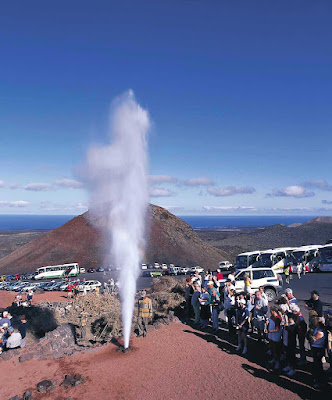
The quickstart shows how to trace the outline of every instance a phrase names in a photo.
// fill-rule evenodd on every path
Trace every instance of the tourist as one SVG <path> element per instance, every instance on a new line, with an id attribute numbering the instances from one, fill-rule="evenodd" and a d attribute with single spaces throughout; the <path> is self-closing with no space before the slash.
<path id="1" fill-rule="evenodd" d="M 296 348 L 297 326 L 295 323 L 295 317 L 292 313 L 288 313 L 285 317 L 285 321 L 283 333 L 283 344 L 285 348 L 286 354 L 287 366 L 283 370 L 289 377 L 293 377 L 296 373 L 295 368 L 296 354 L 295 356 Z"/>
<path id="2" fill-rule="evenodd" d="M 236 331 L 234 326 L 233 323 L 233 318 L 235 319 L 236 315 L 235 302 L 235 290 L 233 289 L 228 289 L 227 292 L 224 303 L 225 311 L 226 316 L 227 314 L 227 319 L 229 334 L 231 336 L 235 335 Z"/>
<path id="3" fill-rule="evenodd" d="M 19 321 L 18 329 L 20 333 L 22 338 L 21 341 L 21 346 L 19 347 L 24 347 L 25 345 L 25 339 L 27 330 L 27 326 L 28 324 L 25 315 L 20 315 L 19 318 L 20 323 Z"/>
<path id="4" fill-rule="evenodd" d="M 194 284 L 194 292 L 191 300 L 191 304 L 193 308 L 195 317 L 194 322 L 195 325 L 199 325 L 200 319 L 200 304 L 199 297 L 200 299 L 201 289 L 200 284 L 196 281 Z"/>
<path id="5" fill-rule="evenodd" d="M 265 292 L 264 286 L 260 286 L 259 289 L 259 290 L 261 294 L 261 298 L 266 302 L 266 306 L 268 306 L 268 300 L 266 295 Z"/>
<path id="6" fill-rule="evenodd" d="M 147 297 L 147 293 L 143 290 L 141 293 L 141 297 L 138 301 L 138 321 L 137 319 L 138 327 L 138 334 L 139 338 L 141 336 L 146 337 L 147 333 L 147 328 L 149 321 L 149 319 L 152 319 L 152 300 Z"/>
<path id="7" fill-rule="evenodd" d="M 289 264 L 285 264 L 284 269 L 285 280 L 288 285 L 290 282 L 290 268 Z"/>
<path id="8" fill-rule="evenodd" d="M 220 297 L 220 295 L 217 289 L 212 289 L 212 294 L 210 300 L 211 310 L 212 308 L 211 314 L 213 330 L 217 333 L 219 328 L 219 314 L 222 308 Z"/>
<path id="9" fill-rule="evenodd" d="M 9 328 L 8 330 L 9 334 L 8 338 L 6 342 L 6 348 L 9 349 L 16 349 L 21 347 L 22 337 L 20 333 L 17 325 L 15 325 L 12 332 L 9 332 Z"/>
<path id="10" fill-rule="evenodd" d="M 310 341 L 313 359 L 313 372 L 312 370 L 314 381 L 314 388 L 320 388 L 326 384 L 326 379 L 325 374 L 323 369 L 322 358 L 324 357 L 325 353 L 326 336 L 325 327 L 323 323 L 320 318 L 316 317 L 314 323 L 315 328 L 313 334 L 310 338 Z"/>
<path id="11" fill-rule="evenodd" d="M 11 326 L 11 320 L 10 315 L 8 311 L 3 311 L 2 316 L 2 318 L 0 320 L 0 327 L 7 323 L 9 325 L 7 326 Z"/>
<path id="12" fill-rule="evenodd" d="M 238 335 L 238 346 L 235 351 L 240 351 L 243 347 L 242 355 L 245 355 L 247 352 L 247 334 L 249 327 L 249 312 L 246 306 L 246 300 L 241 298 L 238 302 L 238 307 L 236 311 L 236 316 Z"/>
<path id="13" fill-rule="evenodd" d="M 297 270 L 298 279 L 301 279 L 302 267 L 302 263 L 298 263 L 297 265 L 296 272 Z"/>
<path id="14" fill-rule="evenodd" d="M 274 369 L 280 369 L 281 343 L 281 337 L 282 333 L 281 324 L 281 317 L 276 306 L 272 306 L 270 309 L 271 316 L 268 321 L 268 329 L 267 327 L 268 334 L 268 338 L 270 343 L 270 347 L 273 358 L 269 363 L 274 364 Z"/>
<path id="15" fill-rule="evenodd" d="M 235 283 L 235 274 L 236 272 L 234 268 L 232 268 L 230 273 L 227 277 L 227 279 L 233 283 L 234 285 Z"/>
<path id="16" fill-rule="evenodd" d="M 185 292 L 186 310 L 186 316 L 188 321 L 192 316 L 192 309 L 191 302 L 192 296 L 194 292 L 193 283 L 192 285 L 192 280 L 189 276 L 188 278 L 186 278 Z"/>
<path id="17" fill-rule="evenodd" d="M 300 359 L 299 365 L 304 365 L 306 362 L 305 342 L 307 331 L 307 325 L 298 305 L 294 304 L 290 304 L 290 310 L 294 315 L 294 320 L 296 324 L 297 328 L 297 333 L 299 345 Z"/>
<path id="18" fill-rule="evenodd" d="M 217 273 L 216 277 L 217 281 L 219 283 L 219 287 L 222 283 L 223 277 L 223 274 L 222 274 L 220 269 L 217 269 Z"/>
<path id="19" fill-rule="evenodd" d="M 262 294 L 261 291 L 256 291 L 253 300 L 253 311 L 254 327 L 256 328 L 258 335 L 258 341 L 262 341 L 262 340 L 264 336 L 264 332 L 266 323 L 266 317 L 268 309 L 268 307 L 266 301 L 262 298 Z"/>
<path id="20" fill-rule="evenodd" d="M 27 294 L 27 296 L 26 300 L 29 305 L 33 304 L 32 303 L 33 298 L 34 294 L 33 290 L 31 289 L 30 289 Z"/>
<path id="21" fill-rule="evenodd" d="M 251 289 L 251 285 L 252 283 L 250 278 L 249 273 L 245 273 L 244 278 L 244 291 L 247 295 L 248 293 L 250 294 Z"/>
<path id="22" fill-rule="evenodd" d="M 202 328 L 204 329 L 207 327 L 210 316 L 211 316 L 210 311 L 210 296 L 206 288 L 202 286 L 200 297 L 199 295 L 200 309 L 200 323 Z"/>
<path id="23" fill-rule="evenodd" d="M 288 305 L 293 304 L 297 304 L 297 299 L 294 297 L 293 292 L 291 288 L 287 288 L 285 291 L 285 293 Z"/>
<path id="24" fill-rule="evenodd" d="M 313 310 L 317 312 L 318 317 L 323 317 L 323 306 L 321 301 L 319 298 L 319 293 L 317 290 L 313 290 L 311 293 L 311 297 L 306 303 L 306 308 L 309 310 Z"/>
<path id="25" fill-rule="evenodd" d="M 67 299 L 70 300 L 71 300 L 73 291 L 73 287 L 74 288 L 72 284 L 70 282 L 69 285 L 67 287 Z"/>

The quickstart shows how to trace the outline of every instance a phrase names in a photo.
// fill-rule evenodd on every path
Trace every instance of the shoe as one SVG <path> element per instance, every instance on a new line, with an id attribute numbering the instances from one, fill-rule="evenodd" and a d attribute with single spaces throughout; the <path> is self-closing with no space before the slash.
<path id="1" fill-rule="evenodd" d="M 236 349 L 236 351 L 240 351 L 242 347 L 240 344 Z"/>
<path id="2" fill-rule="evenodd" d="M 146 336 L 146 332 L 143 333 L 143 338 L 147 337 Z"/>
<path id="3" fill-rule="evenodd" d="M 278 362 L 277 361 L 274 367 L 276 370 L 280 368 L 280 363 Z"/>
<path id="4" fill-rule="evenodd" d="M 242 354 L 243 355 L 245 355 L 247 352 L 247 347 L 244 347 Z"/>
<path id="5" fill-rule="evenodd" d="M 290 370 L 287 374 L 287 376 L 292 377 L 295 375 L 296 375 L 296 371 L 291 369 Z"/>
<path id="6" fill-rule="evenodd" d="M 287 373 L 292 369 L 288 366 L 287 365 L 284 369 L 283 367 L 283 372 Z"/>

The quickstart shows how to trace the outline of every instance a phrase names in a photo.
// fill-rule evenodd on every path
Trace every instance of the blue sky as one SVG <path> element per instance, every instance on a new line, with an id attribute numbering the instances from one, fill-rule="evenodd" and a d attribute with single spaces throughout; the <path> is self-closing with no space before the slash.
<path id="1" fill-rule="evenodd" d="M 142 106 L 148 109 L 153 122 L 150 140 L 151 201 L 179 214 L 219 214 L 223 215 L 280 214 L 332 215 L 332 134 L 332 55 L 331 50 L 332 28 L 332 3 L 328 1 L 195 1 L 65 1 L 49 2 L 32 0 L 9 2 L 2 5 L 0 20 L 1 77 L 0 82 L 0 213 L 76 214 L 85 211 L 88 197 L 79 180 L 79 171 L 90 143 L 103 142 L 107 136 L 109 107 L 113 98 L 131 88 Z"/>

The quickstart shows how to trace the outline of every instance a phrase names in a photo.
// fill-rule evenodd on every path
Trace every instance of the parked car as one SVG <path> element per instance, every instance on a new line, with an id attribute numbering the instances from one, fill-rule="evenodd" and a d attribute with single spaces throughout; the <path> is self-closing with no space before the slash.
<path id="1" fill-rule="evenodd" d="M 106 273 L 107 272 L 111 272 L 112 270 L 112 266 L 108 266 L 106 267 L 105 268 Z"/>
<path id="2" fill-rule="evenodd" d="M 97 268 L 96 271 L 97 272 L 103 272 L 106 270 L 101 266 Z"/>
<path id="3" fill-rule="evenodd" d="M 160 264 L 157 262 L 154 263 L 154 268 L 157 269 L 161 268 L 160 267 Z"/>
<path id="4" fill-rule="evenodd" d="M 90 281 L 80 282 L 79 286 L 78 284 L 78 289 L 79 291 L 83 291 L 85 290 L 90 291 L 94 290 L 98 287 L 101 287 L 102 285 L 100 281 L 94 280 L 88 280 Z"/>
<path id="5" fill-rule="evenodd" d="M 180 269 L 181 270 L 182 269 L 178 266 L 172 266 L 174 267 L 170 267 L 169 270 L 169 275 L 177 275 L 181 273 Z"/>
<path id="6" fill-rule="evenodd" d="M 187 274 L 190 272 L 190 269 L 186 267 L 180 267 L 180 274 L 186 275 Z"/>
<path id="7" fill-rule="evenodd" d="M 233 264 L 228 261 L 221 261 L 219 264 L 219 270 L 220 268 L 221 272 L 225 272 L 230 270 L 233 266 Z"/>
<path id="8" fill-rule="evenodd" d="M 142 276 L 149 277 L 161 277 L 163 275 L 162 271 L 153 271 L 145 270 L 144 272 L 143 270 Z"/>
<path id="9" fill-rule="evenodd" d="M 0 277 L 0 281 L 5 281 L 6 277 L 6 275 L 1 275 Z"/>
<path id="10" fill-rule="evenodd" d="M 204 269 L 202 267 L 198 266 L 194 266 L 190 268 L 190 272 L 193 273 L 204 273 Z"/>
<path id="11" fill-rule="evenodd" d="M 169 269 L 168 268 L 167 264 L 163 263 L 161 266 L 161 269 L 165 270 Z"/>
<path id="12" fill-rule="evenodd" d="M 80 273 L 85 273 L 86 272 L 85 268 L 80 267 L 82 268 L 80 268 Z"/>
<path id="13" fill-rule="evenodd" d="M 274 301 L 279 292 L 281 291 L 283 283 L 279 275 L 271 268 L 268 267 L 264 268 L 248 268 L 239 270 L 235 277 L 235 288 L 236 292 L 240 292 L 244 291 L 244 277 L 247 272 L 251 280 L 251 292 L 254 293 L 258 290 L 260 286 L 263 286 L 266 295 L 269 302 Z"/>
<path id="14" fill-rule="evenodd" d="M 11 274 L 9 275 L 7 275 L 5 279 L 7 281 L 11 281 L 13 279 L 13 275 Z"/>
<path id="15" fill-rule="evenodd" d="M 20 280 L 20 274 L 14 274 L 12 279 L 17 281 Z"/>
<path id="16" fill-rule="evenodd" d="M 147 270 L 147 265 L 146 264 L 142 264 L 141 267 L 142 270 Z"/>
<path id="17" fill-rule="evenodd" d="M 93 268 L 88 268 L 87 272 L 90 273 L 94 273 L 95 271 L 95 269 Z"/>

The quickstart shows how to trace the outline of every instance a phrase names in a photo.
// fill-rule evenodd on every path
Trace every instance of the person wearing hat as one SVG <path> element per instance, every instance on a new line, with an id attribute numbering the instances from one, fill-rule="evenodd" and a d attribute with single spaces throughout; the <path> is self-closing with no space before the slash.
<path id="1" fill-rule="evenodd" d="M 147 328 L 149 320 L 150 319 L 152 318 L 152 300 L 147 297 L 147 293 L 144 289 L 142 292 L 141 290 L 141 297 L 138 301 L 138 318 L 137 322 L 138 326 L 138 337 L 142 336 L 146 338 L 147 332 Z"/>
<path id="2" fill-rule="evenodd" d="M 238 346 L 235 351 L 239 351 L 243 348 L 242 354 L 245 355 L 247 352 L 247 334 L 249 327 L 249 312 L 247 307 L 246 306 L 246 301 L 243 297 L 242 299 L 238 300 L 238 307 L 236 311 L 237 330 L 238 332 Z"/>
<path id="3" fill-rule="evenodd" d="M 311 297 L 306 303 L 306 308 L 309 310 L 313 310 L 317 312 L 317 316 L 319 317 L 323 317 L 323 306 L 321 301 L 319 298 L 319 293 L 317 290 L 313 290 L 311 293 Z"/>

